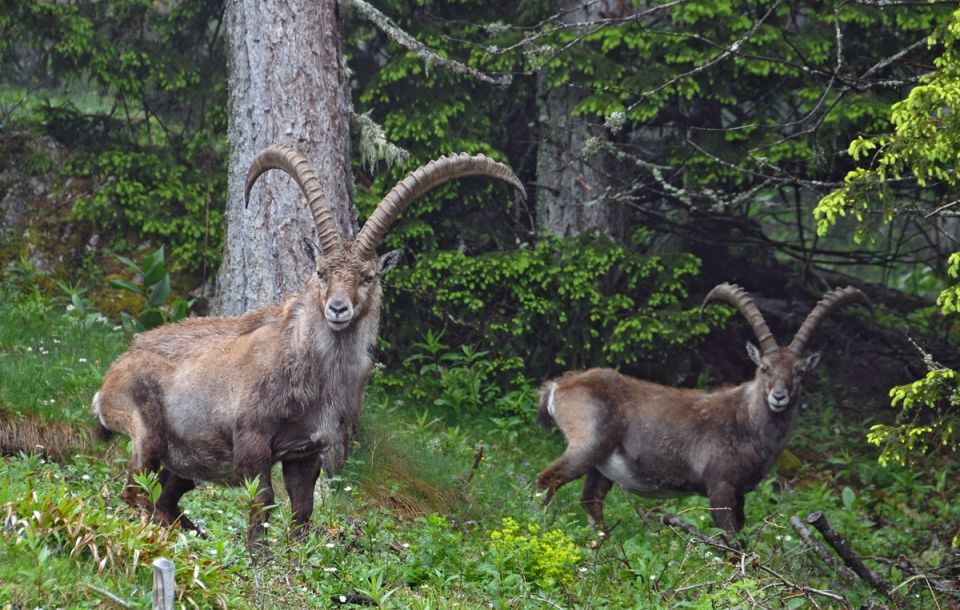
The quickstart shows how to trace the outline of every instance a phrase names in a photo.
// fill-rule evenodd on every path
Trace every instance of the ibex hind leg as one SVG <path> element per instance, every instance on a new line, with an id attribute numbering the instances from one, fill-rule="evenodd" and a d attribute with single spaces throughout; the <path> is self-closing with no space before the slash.
<path id="1" fill-rule="evenodd" d="M 177 476 L 166 469 L 162 469 L 160 475 L 162 490 L 157 502 L 155 515 L 157 520 L 166 525 L 171 525 L 178 522 L 182 528 L 196 532 L 199 536 L 204 537 L 196 525 L 182 513 L 179 507 L 179 501 L 184 494 L 194 489 L 197 485 L 193 480 Z"/>
<path id="2" fill-rule="evenodd" d="M 155 508 L 150 498 L 149 490 L 144 488 L 136 479 L 140 475 L 152 472 L 159 475 L 160 467 L 160 461 L 163 456 L 165 445 L 161 440 L 151 435 L 142 434 L 133 439 L 133 447 L 126 484 L 121 494 L 121 498 L 133 508 L 145 510 L 152 514 Z"/>
<path id="3" fill-rule="evenodd" d="M 537 491 L 546 492 L 542 503 L 545 507 L 552 499 L 559 487 L 590 472 L 596 464 L 604 459 L 613 450 L 604 443 L 598 446 L 582 447 L 568 446 L 565 452 L 538 475 L 537 480 Z"/>
<path id="4" fill-rule="evenodd" d="M 161 461 L 165 456 L 167 445 L 167 429 L 164 416 L 163 392 L 159 381 L 151 375 L 131 380 L 128 392 L 120 391 L 116 395 L 127 402 L 126 412 L 136 414 L 128 420 L 132 428 L 128 432 L 131 438 L 133 447 L 130 462 L 128 480 L 121 496 L 127 503 L 136 508 L 142 508 L 153 513 L 154 507 L 147 490 L 142 488 L 135 480 L 138 475 L 150 472 L 159 474 Z"/>

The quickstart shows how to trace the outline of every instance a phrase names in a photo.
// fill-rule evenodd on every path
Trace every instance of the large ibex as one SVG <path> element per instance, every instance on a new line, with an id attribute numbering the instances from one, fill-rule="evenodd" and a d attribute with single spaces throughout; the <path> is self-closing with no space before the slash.
<path id="1" fill-rule="evenodd" d="M 738 386 L 711 391 L 674 388 L 628 377 L 608 368 L 566 373 L 541 387 L 539 421 L 546 426 L 555 421 L 569 443 L 563 455 L 538 474 L 537 488 L 546 492 L 545 505 L 561 485 L 586 474 L 581 503 L 592 523 L 603 526 L 603 499 L 615 482 L 630 491 L 649 497 L 669 497 L 696 494 L 708 497 L 715 525 L 731 533 L 741 530 L 744 524 L 744 496 L 764 478 L 788 440 L 796 416 L 801 377 L 819 363 L 820 352 L 803 357 L 803 349 L 827 315 L 842 305 L 859 302 L 871 308 L 870 302 L 861 291 L 851 287 L 829 291 L 810 312 L 788 347 L 779 347 L 751 296 L 738 286 L 724 283 L 713 288 L 703 303 L 720 299 L 733 305 L 745 316 L 761 346 L 747 342 L 747 352 L 757 366 L 754 379 Z"/>
<path id="2" fill-rule="evenodd" d="M 246 178 L 245 199 L 261 174 L 275 168 L 292 176 L 307 199 L 317 227 L 319 253 L 304 239 L 316 267 L 301 293 L 288 296 L 282 302 L 237 317 L 192 319 L 143 333 L 110 368 L 93 400 L 93 412 L 107 431 L 124 433 L 132 439 L 131 472 L 121 497 L 132 506 L 146 508 L 161 522 L 196 528 L 179 510 L 179 498 L 202 480 L 234 485 L 259 476 L 259 487 L 251 513 L 248 541 L 256 540 L 268 515 L 262 508 L 274 504 L 270 467 L 280 460 L 296 526 L 305 526 L 312 515 L 315 483 L 322 469 L 331 474 L 341 469 L 361 407 L 372 364 L 371 352 L 377 336 L 382 296 L 380 277 L 396 264 L 398 250 L 378 258 L 376 250 L 393 222 L 413 201 L 432 188 L 452 179 L 479 174 L 508 182 L 523 193 L 522 183 L 507 167 L 484 156 L 453 155 L 434 160 L 410 173 L 383 198 L 354 241 L 341 239 L 317 178 L 300 152 L 280 144 L 262 151 L 253 161 Z M 155 507 L 134 481 L 134 474 L 157 471 L 162 487 Z"/>

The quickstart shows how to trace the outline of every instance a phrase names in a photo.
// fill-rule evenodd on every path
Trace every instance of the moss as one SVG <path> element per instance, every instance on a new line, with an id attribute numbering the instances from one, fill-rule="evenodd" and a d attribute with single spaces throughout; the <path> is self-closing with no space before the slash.
<path id="1" fill-rule="evenodd" d="M 774 463 L 778 473 L 785 477 L 790 478 L 796 477 L 800 472 L 804 466 L 803 461 L 798 458 L 790 449 L 784 449 Z"/>
<path id="2" fill-rule="evenodd" d="M 91 291 L 87 295 L 94 308 L 102 313 L 111 320 L 119 320 L 121 312 L 125 312 L 137 318 L 143 312 L 144 302 L 141 297 L 130 292 L 111 287 L 106 282 L 112 279 L 124 279 L 130 281 L 134 281 L 130 276 L 117 273 L 106 276 L 104 284 Z"/>

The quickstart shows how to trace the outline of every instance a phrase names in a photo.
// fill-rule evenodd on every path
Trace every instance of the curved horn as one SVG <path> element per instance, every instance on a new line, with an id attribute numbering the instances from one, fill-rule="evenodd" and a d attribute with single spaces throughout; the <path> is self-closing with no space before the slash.
<path id="1" fill-rule="evenodd" d="M 450 180 L 467 176 L 482 175 L 499 179 L 509 183 L 518 189 L 525 199 L 526 194 L 521 182 L 508 167 L 481 154 L 470 156 L 464 153 L 442 157 L 429 162 L 410 173 L 393 188 L 381 201 L 365 223 L 356 240 L 357 247 L 362 255 L 373 253 L 397 217 L 415 200 L 431 189 Z"/>
<path id="2" fill-rule="evenodd" d="M 250 192 L 259 176 L 270 169 L 279 169 L 290 175 L 297 183 L 307 200 L 317 228 L 321 254 L 327 254 L 340 242 L 336 225 L 317 177 L 304 156 L 289 145 L 272 145 L 259 153 L 252 162 L 246 177 L 244 195 L 245 203 L 248 203 Z"/>
<path id="3" fill-rule="evenodd" d="M 795 335 L 788 348 L 799 357 L 812 335 L 823 321 L 833 310 L 846 304 L 860 302 L 873 312 L 873 304 L 862 291 L 850 286 L 834 289 L 823 296 L 806 318 Z"/>
<path id="4" fill-rule="evenodd" d="M 722 283 L 713 288 L 708 294 L 701 305 L 701 311 L 706 304 L 712 300 L 723 300 L 737 308 L 746 319 L 754 333 L 764 354 L 768 354 L 778 349 L 778 345 L 767 325 L 761 313 L 754 302 L 752 297 L 742 288 L 736 284 Z"/>

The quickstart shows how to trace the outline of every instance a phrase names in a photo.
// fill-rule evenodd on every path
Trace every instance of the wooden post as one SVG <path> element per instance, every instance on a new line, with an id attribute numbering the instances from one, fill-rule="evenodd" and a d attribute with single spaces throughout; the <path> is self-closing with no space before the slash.
<path id="1" fill-rule="evenodd" d="M 174 606 L 175 592 L 175 566 L 173 562 L 165 558 L 157 558 L 152 562 L 153 572 L 152 610 L 173 610 Z"/>

